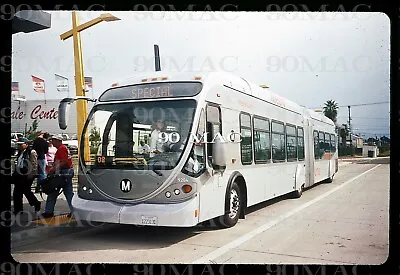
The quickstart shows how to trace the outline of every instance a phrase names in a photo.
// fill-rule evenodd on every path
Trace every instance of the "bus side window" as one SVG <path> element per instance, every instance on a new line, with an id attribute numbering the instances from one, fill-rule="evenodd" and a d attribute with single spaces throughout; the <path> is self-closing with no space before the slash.
<path id="1" fill-rule="evenodd" d="M 298 160 L 304 160 L 304 132 L 302 127 L 298 127 L 297 135 L 298 147 Z"/>
<path id="2" fill-rule="evenodd" d="M 240 130 L 242 137 L 240 153 L 241 151 L 241 161 L 243 165 L 250 164 L 252 164 L 253 155 L 252 144 L 251 119 L 250 114 L 246 113 L 241 113 L 239 117 L 240 123 Z"/>
<path id="3" fill-rule="evenodd" d="M 324 137 L 324 133 L 320 131 L 319 134 L 319 153 L 318 158 L 321 159 L 323 158 L 324 152 L 324 148 L 325 142 Z"/>
<path id="4" fill-rule="evenodd" d="M 318 131 L 314 130 L 313 134 L 314 136 L 314 159 L 319 159 L 319 150 L 318 135 Z"/>
<path id="5" fill-rule="evenodd" d="M 270 131 L 270 127 L 269 120 L 265 118 L 257 117 L 253 117 L 253 139 L 254 157 L 254 161 L 257 165 L 257 163 L 265 163 L 271 161 L 271 148 Z"/>
<path id="6" fill-rule="evenodd" d="M 286 152 L 287 156 L 287 161 L 297 161 L 297 141 L 296 130 L 295 126 L 286 124 L 286 145 L 287 149 Z"/>
<path id="7" fill-rule="evenodd" d="M 330 153 L 331 151 L 331 146 L 330 135 L 328 133 L 324 133 L 325 143 L 325 152 L 326 152 Z"/>
<path id="8" fill-rule="evenodd" d="M 273 120 L 271 124 L 272 136 L 272 158 L 273 162 L 285 162 L 286 158 L 285 134 L 285 127 L 283 122 L 274 121 Z"/>
<path id="9" fill-rule="evenodd" d="M 333 134 L 331 134 L 331 152 L 333 152 L 333 154 L 336 150 L 335 139 L 335 135 Z"/>

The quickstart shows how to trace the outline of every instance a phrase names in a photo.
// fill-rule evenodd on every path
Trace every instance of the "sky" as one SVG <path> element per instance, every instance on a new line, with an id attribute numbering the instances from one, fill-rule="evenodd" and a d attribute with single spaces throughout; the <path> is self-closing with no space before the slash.
<path id="1" fill-rule="evenodd" d="M 320 111 L 327 100 L 334 100 L 341 106 L 338 111 L 338 125 L 348 121 L 348 105 L 351 105 L 352 130 L 364 137 L 390 135 L 389 113 L 390 87 L 390 19 L 383 13 L 371 13 L 259 12 L 126 12 L 111 11 L 113 15 L 122 20 L 111 22 L 102 22 L 81 32 L 85 76 L 93 77 L 93 91 L 90 96 L 97 97 L 113 83 L 137 73 L 154 72 L 154 43 L 160 46 L 161 70 L 176 72 L 195 72 L 226 71 L 245 78 L 256 84 L 266 84 L 274 92 L 303 106 Z M 65 92 L 56 92 L 55 74 L 69 78 L 70 96 L 75 95 L 73 52 L 73 38 L 62 41 L 59 36 L 72 28 L 71 11 L 46 11 L 52 14 L 51 28 L 31 33 L 13 34 L 12 49 L 12 81 L 19 82 L 20 93 L 28 99 L 61 99 L 69 95 Z M 84 23 L 108 11 L 78 11 L 79 22 Z M 31 74 L 45 80 L 45 94 L 36 93 L 32 87 Z M 371 105 L 353 106 L 352 105 L 379 103 Z"/>

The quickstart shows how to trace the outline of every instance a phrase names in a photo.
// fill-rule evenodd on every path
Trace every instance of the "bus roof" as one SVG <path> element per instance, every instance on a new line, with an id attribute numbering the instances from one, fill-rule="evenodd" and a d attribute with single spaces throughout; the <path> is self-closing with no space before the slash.
<path id="1" fill-rule="evenodd" d="M 138 73 L 130 77 L 125 78 L 118 82 L 113 84 L 112 86 L 124 86 L 142 83 L 162 82 L 179 81 L 198 81 L 208 85 L 219 84 L 223 83 L 223 85 L 233 88 L 253 97 L 261 99 L 282 107 L 296 112 L 328 124 L 334 125 L 333 121 L 328 118 L 323 114 L 299 105 L 299 104 L 285 98 L 274 92 L 269 88 L 263 88 L 239 76 L 230 73 L 217 71 L 213 72 L 178 72 L 157 71 L 153 72 L 148 72 Z"/>

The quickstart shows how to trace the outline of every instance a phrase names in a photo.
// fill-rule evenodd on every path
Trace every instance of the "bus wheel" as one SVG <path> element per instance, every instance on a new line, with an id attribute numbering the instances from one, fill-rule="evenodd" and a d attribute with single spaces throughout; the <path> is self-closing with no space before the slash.
<path id="1" fill-rule="evenodd" d="M 226 228 L 233 227 L 238 221 L 240 215 L 240 211 L 242 206 L 242 200 L 241 196 L 240 189 L 236 182 L 233 182 L 233 183 L 231 187 L 229 200 L 229 212 L 228 212 L 224 215 L 216 218 L 215 221 L 218 227 L 222 228 Z"/>
<path id="2" fill-rule="evenodd" d="M 293 192 L 292 197 L 293 198 L 300 198 L 302 195 L 303 190 L 304 186 L 304 183 L 300 188 L 300 189 Z"/>
<path id="3" fill-rule="evenodd" d="M 334 173 L 332 176 L 325 180 L 327 181 L 324 182 L 328 183 L 332 183 L 333 181 Z"/>

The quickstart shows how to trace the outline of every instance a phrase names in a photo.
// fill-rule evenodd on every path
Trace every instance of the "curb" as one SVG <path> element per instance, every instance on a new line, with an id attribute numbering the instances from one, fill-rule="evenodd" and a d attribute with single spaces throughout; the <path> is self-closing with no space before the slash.
<path id="1" fill-rule="evenodd" d="M 36 237 L 43 236 L 44 234 L 48 235 L 49 231 L 54 229 L 55 228 L 69 227 L 73 227 L 79 223 L 75 220 L 75 219 L 69 222 L 57 225 L 39 224 L 34 221 L 30 221 L 31 225 L 27 226 L 27 229 L 16 231 L 18 232 L 12 232 L 12 228 L 11 230 L 10 235 L 11 242 L 17 242 L 27 240 L 29 240 Z"/>
<path id="2" fill-rule="evenodd" d="M 367 157 L 365 158 L 353 158 L 343 159 L 339 159 L 339 163 L 341 161 L 347 162 L 358 161 L 371 160 L 386 159 L 390 159 L 390 157 L 377 157 L 373 158 L 369 157 L 369 158 Z"/>

